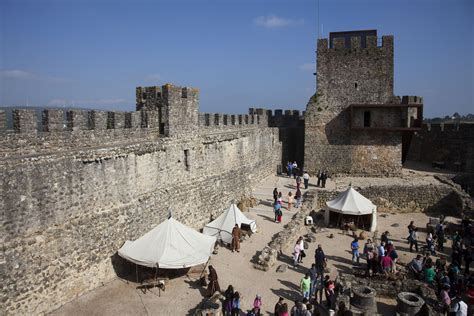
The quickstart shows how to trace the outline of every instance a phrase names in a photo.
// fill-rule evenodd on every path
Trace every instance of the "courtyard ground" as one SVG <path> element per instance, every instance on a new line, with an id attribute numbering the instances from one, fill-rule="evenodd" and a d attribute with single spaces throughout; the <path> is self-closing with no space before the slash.
<path id="1" fill-rule="evenodd" d="M 253 266 L 252 259 L 291 218 L 295 211 L 287 211 L 285 206 L 282 225 L 275 223 L 271 205 L 273 188 L 277 187 L 285 198 L 290 190 L 294 192 L 295 183 L 293 179 L 277 176 L 272 176 L 263 180 L 252 194 L 262 202 L 244 215 L 257 221 L 258 232 L 242 243 L 240 253 L 233 253 L 225 248 L 219 248 L 218 254 L 212 256 L 210 262 L 217 270 L 222 291 L 230 284 L 241 293 L 243 311 L 250 309 L 256 294 L 262 295 L 264 316 L 272 314 L 274 306 L 280 296 L 284 298 L 291 308 L 295 299 L 301 299 L 299 283 L 304 274 L 314 261 L 314 252 L 317 244 L 321 244 L 328 258 L 331 271 L 331 278 L 334 279 L 339 271 L 353 271 L 349 247 L 352 237 L 342 234 L 340 229 L 329 229 L 317 234 L 317 242 L 310 243 L 304 263 L 296 268 L 291 267 L 291 247 L 284 249 L 284 253 L 273 268 L 266 272 L 257 270 Z M 194 279 L 186 276 L 170 280 L 165 292 L 160 293 L 156 287 L 145 293 L 135 288 L 137 284 L 118 278 L 84 295 L 54 311 L 51 315 L 184 315 L 192 313 L 203 300 L 205 289 L 200 286 L 196 279 L 198 275 L 194 274 Z M 400 256 L 399 262 L 409 262 L 415 255 L 409 251 L 406 240 L 408 223 L 413 220 L 418 227 L 424 227 L 429 219 L 423 213 L 395 214 L 388 213 L 378 217 L 378 232 L 389 231 Z M 378 298 L 379 313 L 386 315 L 393 315 L 395 302 L 393 298 Z M 332 190 L 347 183 L 368 182 L 371 178 L 329 180 L 326 190 Z M 275 270 L 280 263 L 290 265 L 283 274 Z M 425 239 L 425 235 L 422 231 L 420 237 L 421 242 Z M 428 174 L 425 179 L 419 181 L 432 181 Z M 322 190 L 312 185 L 310 189 Z M 328 238 L 332 234 L 335 238 Z M 294 236 L 295 241 L 299 236 Z"/>

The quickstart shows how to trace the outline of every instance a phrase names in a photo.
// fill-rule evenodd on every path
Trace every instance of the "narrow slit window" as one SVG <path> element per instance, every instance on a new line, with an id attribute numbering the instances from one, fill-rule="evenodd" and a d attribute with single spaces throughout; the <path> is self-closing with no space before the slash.
<path id="1" fill-rule="evenodd" d="M 371 112 L 369 111 L 365 111 L 364 114 L 364 127 L 370 127 L 371 123 Z"/>
<path id="2" fill-rule="evenodd" d="M 355 89 L 358 89 L 358 84 L 356 81 L 354 84 Z"/>
<path id="3" fill-rule="evenodd" d="M 189 154 L 189 150 L 184 150 L 184 163 L 186 171 L 189 171 L 190 169 Z"/>

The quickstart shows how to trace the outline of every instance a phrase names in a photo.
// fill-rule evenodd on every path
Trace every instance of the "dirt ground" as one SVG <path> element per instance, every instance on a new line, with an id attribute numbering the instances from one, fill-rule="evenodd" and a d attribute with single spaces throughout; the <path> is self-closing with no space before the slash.
<path id="1" fill-rule="evenodd" d="M 230 284 L 241 293 L 243 311 L 250 309 L 256 294 L 262 295 L 264 315 L 272 315 L 274 306 L 280 296 L 286 300 L 290 307 L 295 299 L 301 299 L 299 283 L 304 274 L 314 261 L 313 256 L 317 244 L 321 244 L 328 258 L 331 278 L 335 278 L 338 271 L 352 271 L 350 248 L 351 237 L 343 234 L 340 229 L 329 229 L 317 234 L 317 242 L 310 243 L 304 263 L 295 268 L 291 267 L 291 257 L 292 249 L 285 249 L 277 264 L 268 272 L 253 269 L 252 259 L 288 221 L 295 212 L 286 210 L 285 206 L 282 224 L 275 223 L 271 205 L 273 188 L 277 186 L 285 198 L 290 190 L 294 192 L 294 180 L 285 177 L 273 176 L 263 180 L 254 192 L 254 196 L 262 202 L 245 214 L 249 217 L 257 221 L 258 232 L 242 243 L 240 253 L 233 253 L 225 248 L 220 248 L 217 255 L 211 256 L 211 263 L 217 271 L 222 292 Z M 164 291 L 160 293 L 156 287 L 145 293 L 135 288 L 137 284 L 117 278 L 107 284 L 88 293 L 65 305 L 51 314 L 56 315 L 186 315 L 192 313 L 202 300 L 206 290 L 200 286 L 196 280 L 198 275 L 194 274 L 194 278 L 185 276 L 171 280 Z M 412 219 L 418 227 L 425 227 L 428 220 L 427 215 L 420 213 L 386 214 L 378 217 L 378 232 L 389 231 L 399 254 L 401 262 L 408 262 L 414 257 L 414 253 L 410 253 L 406 241 L 408 224 Z M 378 300 L 379 312 L 384 315 L 394 315 L 394 299 L 382 298 Z M 290 265 L 284 273 L 276 272 L 276 267 L 281 264 Z M 335 182 L 330 180 L 327 187 L 331 190 L 335 188 Z M 424 245 L 425 233 L 420 233 L 420 245 Z M 335 238 L 328 238 L 332 233 Z M 294 236 L 295 241 L 299 236 Z M 315 189 L 314 185 L 309 189 Z"/>

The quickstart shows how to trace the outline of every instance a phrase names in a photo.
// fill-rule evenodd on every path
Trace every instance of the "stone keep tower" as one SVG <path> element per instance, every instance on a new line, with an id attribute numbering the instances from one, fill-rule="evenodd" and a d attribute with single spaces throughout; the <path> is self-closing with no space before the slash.
<path id="1" fill-rule="evenodd" d="M 153 116 L 153 120 L 146 121 L 156 121 L 160 129 L 160 133 L 167 136 L 192 135 L 198 127 L 198 116 L 199 94 L 198 89 L 187 87 L 182 87 L 174 86 L 170 84 L 163 85 L 165 86 L 139 87 L 136 88 L 136 111 L 142 111 L 143 115 Z"/>
<path id="2" fill-rule="evenodd" d="M 394 47 L 393 36 L 383 36 L 381 45 L 378 45 L 377 30 L 330 33 L 330 39 L 319 39 L 317 45 L 317 70 L 316 75 L 317 91 L 308 102 L 305 117 L 305 151 L 304 168 L 313 174 L 320 170 L 327 170 L 333 174 L 386 175 L 400 173 L 402 164 L 402 137 L 404 132 L 412 132 L 421 126 L 422 105 L 401 104 L 401 99 L 393 95 L 394 71 Z M 408 112 L 412 114 L 411 118 L 406 118 Z"/>

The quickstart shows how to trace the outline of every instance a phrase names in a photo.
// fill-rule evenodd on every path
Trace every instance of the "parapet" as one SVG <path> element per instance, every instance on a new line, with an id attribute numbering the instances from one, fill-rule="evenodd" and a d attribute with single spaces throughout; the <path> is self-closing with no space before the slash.
<path id="1" fill-rule="evenodd" d="M 0 133 L 4 133 L 6 131 L 7 127 L 6 116 L 6 112 L 4 110 L 0 110 Z"/>
<path id="2" fill-rule="evenodd" d="M 353 36 L 346 38 L 339 37 L 333 39 L 331 44 L 327 38 L 318 39 L 317 44 L 317 50 L 320 52 L 329 51 L 365 50 L 382 49 L 393 50 L 393 45 L 394 39 L 392 35 L 385 35 L 381 37 L 381 42 L 377 36 L 368 35 L 363 38 L 359 35 L 360 36 Z"/>
<path id="3" fill-rule="evenodd" d="M 417 96 L 402 96 L 402 99 L 401 104 L 423 104 L 423 97 Z"/>
<path id="4" fill-rule="evenodd" d="M 146 111 L 128 112 L 91 110 L 93 111 L 79 110 L 47 109 L 40 112 L 36 110 L 22 109 L 12 109 L 11 117 L 7 117 L 7 112 L 0 110 L 0 133 L 11 132 L 22 134 L 51 133 L 59 133 L 76 132 L 90 130 L 103 131 L 108 130 L 131 129 L 159 129 L 159 116 L 157 111 Z M 7 130 L 7 126 L 10 119 L 12 123 L 12 131 Z M 163 134 L 160 130 L 158 134 Z"/>
<path id="5" fill-rule="evenodd" d="M 211 113 L 199 113 L 199 125 L 204 128 L 211 127 L 215 127 L 220 128 L 252 126 L 268 127 L 268 118 L 265 111 L 265 114 L 260 115 L 256 114 L 233 114 Z"/>
<path id="6" fill-rule="evenodd" d="M 470 135 L 466 137 L 472 137 L 474 134 L 474 123 L 465 123 L 461 122 L 459 123 L 423 123 L 422 127 L 422 131 L 428 133 L 443 133 L 447 132 L 462 133 L 462 135 Z"/>
<path id="7" fill-rule="evenodd" d="M 37 116 L 36 110 L 31 110 L 19 109 L 12 111 L 12 120 L 13 130 L 17 133 L 36 133 L 38 125 Z"/>

